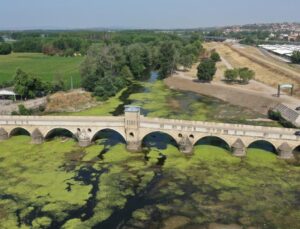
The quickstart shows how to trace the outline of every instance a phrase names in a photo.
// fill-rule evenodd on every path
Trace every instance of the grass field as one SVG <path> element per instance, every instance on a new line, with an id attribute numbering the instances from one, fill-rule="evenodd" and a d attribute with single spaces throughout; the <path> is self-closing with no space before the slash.
<path id="1" fill-rule="evenodd" d="M 64 79 L 68 86 L 70 86 L 71 76 L 73 76 L 74 87 L 78 87 L 80 84 L 80 77 L 79 68 L 82 61 L 84 57 L 68 57 L 48 56 L 38 53 L 15 53 L 5 56 L 0 56 L 0 83 L 4 81 L 11 80 L 15 73 L 17 68 L 21 68 L 24 72 L 30 73 L 39 77 L 46 81 L 52 81 L 56 75 L 61 75 Z"/>

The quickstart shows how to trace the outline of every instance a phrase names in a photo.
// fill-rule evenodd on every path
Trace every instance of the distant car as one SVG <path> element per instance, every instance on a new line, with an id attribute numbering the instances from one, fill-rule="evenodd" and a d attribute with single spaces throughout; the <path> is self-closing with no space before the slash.
<path id="1" fill-rule="evenodd" d="M 300 111 L 300 107 L 298 107 L 297 106 L 296 111 Z"/>
<path id="2" fill-rule="evenodd" d="M 300 131 L 296 131 L 295 134 L 296 136 L 300 136 Z"/>

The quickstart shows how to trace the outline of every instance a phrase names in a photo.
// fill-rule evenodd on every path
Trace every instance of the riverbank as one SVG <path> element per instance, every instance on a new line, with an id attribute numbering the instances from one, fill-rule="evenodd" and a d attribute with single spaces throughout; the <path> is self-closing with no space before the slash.
<path id="1" fill-rule="evenodd" d="M 281 102 L 276 98 L 273 99 L 258 93 L 253 92 L 237 88 L 230 88 L 226 86 L 216 84 L 206 83 L 200 83 L 196 80 L 175 75 L 164 80 L 165 84 L 170 88 L 176 90 L 189 91 L 209 96 L 214 97 L 235 105 L 248 108 L 262 114 L 266 115 L 269 109 L 274 107 Z"/>

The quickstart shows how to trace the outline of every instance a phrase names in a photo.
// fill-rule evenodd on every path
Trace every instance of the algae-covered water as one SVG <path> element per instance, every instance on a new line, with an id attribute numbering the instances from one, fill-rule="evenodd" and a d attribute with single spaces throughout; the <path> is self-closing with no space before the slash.
<path id="1" fill-rule="evenodd" d="M 280 124 L 274 121 L 268 120 L 266 116 L 253 111 L 249 109 L 238 106 L 232 105 L 219 99 L 201 95 L 191 92 L 182 92 L 170 89 L 164 85 L 163 81 L 156 80 L 158 73 L 152 72 L 150 79 L 145 82 L 134 82 L 115 96 L 111 98 L 107 101 L 100 105 L 86 110 L 74 113 L 62 113 L 59 115 L 91 116 L 92 115 L 123 115 L 124 111 L 124 106 L 129 104 L 141 106 L 142 110 L 142 114 L 151 117 L 169 118 L 189 120 L 235 123 L 270 126 L 280 126 Z"/>
<path id="2" fill-rule="evenodd" d="M 26 136 L 16 136 L 0 144 L 0 228 L 127 228 L 223 228 L 227 224 L 231 228 L 300 228 L 300 167 L 278 160 L 275 154 L 257 149 L 249 149 L 247 157 L 243 159 L 234 157 L 226 150 L 215 146 L 205 145 L 197 145 L 193 155 L 187 156 L 180 153 L 173 143 L 164 136 L 150 136 L 144 140 L 145 153 L 130 153 L 125 150 L 125 143 L 109 134 L 108 139 L 99 139 L 98 144 L 85 148 L 79 148 L 74 140 L 56 139 L 38 146 L 30 144 L 30 138 Z"/>
<path id="3" fill-rule="evenodd" d="M 261 149 L 248 149 L 247 157 L 242 159 L 234 157 L 220 143 L 203 142 L 195 147 L 194 154 L 187 156 L 179 152 L 174 141 L 167 136 L 157 133 L 146 137 L 143 142 L 144 153 L 131 153 L 126 150 L 124 139 L 116 133 L 107 131 L 99 134 L 97 144 L 81 149 L 73 139 L 58 138 L 40 145 L 31 145 L 29 136 L 17 136 L 0 143 L 0 228 L 10 229 L 17 228 L 83 229 L 88 228 L 143 228 L 186 229 L 267 228 L 274 229 L 279 228 L 300 229 L 300 170 L 299 163 L 290 163 L 278 160 L 275 154 Z M 142 106 L 144 114 L 151 117 L 158 117 L 273 125 L 278 125 L 273 122 L 258 122 L 251 119 L 264 117 L 249 110 L 227 104 L 221 101 L 191 93 L 179 92 L 168 89 L 154 77 L 147 82 L 132 85 L 100 106 L 70 115 L 121 115 L 125 104 L 134 104 Z"/>

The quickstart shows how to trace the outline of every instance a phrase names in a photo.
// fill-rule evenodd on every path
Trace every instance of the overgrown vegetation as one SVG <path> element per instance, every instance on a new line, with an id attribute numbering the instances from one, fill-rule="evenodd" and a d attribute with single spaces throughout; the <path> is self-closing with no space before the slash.
<path id="1" fill-rule="evenodd" d="M 39 78 L 35 76 L 30 75 L 20 69 L 17 69 L 16 73 L 12 82 L 13 82 L 14 92 L 23 99 L 28 100 L 26 99 L 31 99 L 44 96 L 50 93 L 60 91 L 65 89 L 64 81 L 61 79 L 54 80 L 52 83 L 43 81 Z"/>
<path id="2" fill-rule="evenodd" d="M 206 227 L 213 223 L 229 224 L 237 224 L 242 227 L 285 228 L 299 228 L 299 207 L 296 203 L 299 192 L 299 168 L 277 159 L 275 154 L 260 149 L 249 149 L 246 158 L 242 159 L 234 157 L 224 149 L 209 145 L 197 145 L 194 154 L 188 157 L 180 153 L 177 148 L 167 142 L 167 147 L 163 150 L 152 147 L 144 154 L 134 154 L 126 151 L 124 144 L 118 143 L 111 146 L 105 146 L 106 139 L 100 140 L 97 145 L 82 149 L 73 140 L 65 141 L 58 139 L 37 146 L 30 144 L 30 137 L 19 136 L 0 143 L 0 175 L 0 224 L 3 229 L 29 228 L 116 228 L 120 225 L 130 228 L 134 225 L 144 228 L 162 228 L 172 220 L 176 225 L 200 227 Z M 158 164 L 162 157 L 165 157 L 164 165 Z M 157 141 L 162 138 L 152 138 Z"/>
<path id="3" fill-rule="evenodd" d="M 292 63 L 296 64 L 300 64 L 300 51 L 294 51 L 291 57 Z"/>
<path id="4" fill-rule="evenodd" d="M 102 100 L 106 100 L 128 85 L 128 82 L 134 80 L 143 80 L 149 78 L 151 70 L 158 70 L 160 79 L 168 77 L 176 70 L 178 66 L 182 64 L 185 68 L 190 67 L 193 63 L 197 61 L 202 50 L 202 46 L 199 37 L 182 38 L 176 35 L 156 34 L 156 41 L 132 42 L 122 40 L 123 33 L 120 33 L 119 42 L 108 42 L 104 44 L 94 44 L 89 49 L 85 61 L 81 64 L 82 85 L 86 90 L 92 92 Z M 132 40 L 143 40 L 144 33 L 132 33 Z M 128 36 L 125 32 L 124 39 Z"/>
<path id="5" fill-rule="evenodd" d="M 0 41 L 0 55 L 7 55 L 11 53 L 12 52 L 12 48 L 10 44 L 8 43 L 3 42 L 1 43 Z"/>
<path id="6" fill-rule="evenodd" d="M 151 70 L 158 70 L 161 79 L 168 77 L 181 65 L 186 69 L 191 67 L 193 63 L 197 62 L 203 49 L 202 47 L 200 33 L 188 32 L 184 34 L 147 31 L 98 32 L 96 31 L 71 31 L 67 32 L 41 31 L 34 31 L 32 32 L 8 32 L 3 34 L 11 40 L 13 54 L 8 57 L 20 55 L 15 53 L 24 53 L 18 61 L 17 66 L 10 63 L 5 65 L 4 70 L 9 67 L 11 76 L 5 73 L 1 79 L 3 86 L 9 85 L 8 81 L 12 78 L 12 67 L 14 67 L 13 72 L 18 67 L 43 78 L 42 74 L 47 70 L 31 71 L 32 65 L 29 71 L 27 66 L 19 61 L 23 60 L 30 65 L 29 60 L 24 58 L 30 53 L 42 53 L 49 56 L 49 61 L 59 56 L 70 57 L 61 59 L 60 62 L 70 62 L 79 64 L 75 67 L 73 65 L 72 72 L 81 69 L 82 82 L 80 83 L 78 79 L 79 72 L 70 75 L 71 70 L 68 67 L 68 76 L 65 76 L 63 70 L 60 72 L 61 66 L 55 68 L 57 72 L 51 73 L 52 80 L 57 75 L 62 75 L 64 83 L 68 82 L 68 89 L 72 82 L 74 76 L 74 82 L 75 87 L 82 86 L 88 91 L 92 92 L 102 100 L 106 100 L 127 86 L 128 82 L 132 80 L 143 80 L 149 77 Z M 79 68 L 80 58 L 77 56 L 86 56 L 84 61 Z M 32 64 L 35 68 L 42 66 L 37 64 L 41 56 Z M 55 65 L 50 64 L 46 68 L 50 68 Z M 67 63 L 62 69 L 67 68 Z M 34 56 L 39 54 L 30 54 Z M 48 74 L 51 72 L 47 69 Z"/>
<path id="7" fill-rule="evenodd" d="M 239 68 L 237 69 L 229 69 L 225 71 L 224 76 L 226 81 L 231 82 L 236 82 L 245 84 L 249 83 L 249 81 L 255 77 L 255 73 L 254 71 L 249 69 L 250 68 Z"/>

